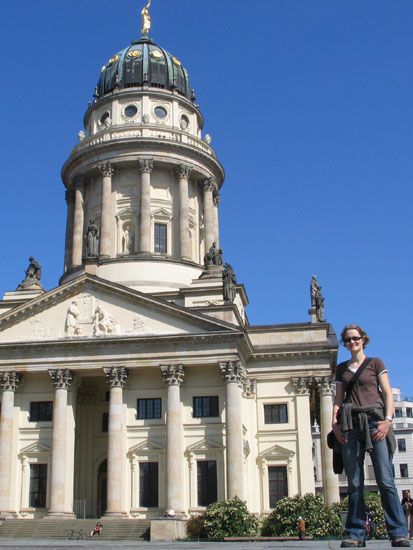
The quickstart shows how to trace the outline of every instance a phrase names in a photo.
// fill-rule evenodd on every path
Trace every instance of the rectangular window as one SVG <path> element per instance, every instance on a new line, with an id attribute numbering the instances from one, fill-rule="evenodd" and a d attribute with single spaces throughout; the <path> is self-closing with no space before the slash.
<path id="1" fill-rule="evenodd" d="M 412 418 L 412 408 L 406 408 L 406 415 L 408 418 Z"/>
<path id="2" fill-rule="evenodd" d="M 158 508 L 158 462 L 143 462 L 139 464 L 140 485 L 139 496 L 139 506 L 146 508 Z"/>
<path id="3" fill-rule="evenodd" d="M 268 466 L 269 490 L 269 504 L 270 508 L 274 508 L 277 502 L 283 498 L 288 496 L 287 470 L 287 466 Z"/>
<path id="4" fill-rule="evenodd" d="M 217 501 L 217 465 L 216 461 L 208 460 L 201 461 L 197 461 L 197 477 L 198 499 L 198 506 L 207 506 Z"/>
<path id="5" fill-rule="evenodd" d="M 201 397 L 193 397 L 193 417 L 197 418 L 206 417 L 219 417 L 219 407 L 218 396 L 203 396 Z"/>
<path id="6" fill-rule="evenodd" d="M 30 464 L 30 481 L 29 504 L 30 508 L 45 508 L 46 506 L 47 473 L 47 464 Z"/>
<path id="7" fill-rule="evenodd" d="M 396 408 L 395 411 L 395 417 L 399 418 L 402 417 L 402 409 L 400 408 Z"/>
<path id="8" fill-rule="evenodd" d="M 269 424 L 288 423 L 288 413 L 287 404 L 270 404 L 268 405 L 264 405 L 264 420 L 265 424 Z"/>
<path id="9" fill-rule="evenodd" d="M 155 252 L 167 254 L 167 224 L 154 223 L 154 244 Z"/>
<path id="10" fill-rule="evenodd" d="M 152 398 L 148 399 L 137 399 L 137 419 L 161 419 L 161 398 Z"/>
<path id="11" fill-rule="evenodd" d="M 409 477 L 408 472 L 408 464 L 400 464 L 400 474 L 401 478 L 407 478 Z"/>
<path id="12" fill-rule="evenodd" d="M 406 440 L 403 438 L 397 440 L 398 447 L 398 451 L 401 452 L 406 452 Z"/>
<path id="13" fill-rule="evenodd" d="M 108 427 L 109 413 L 107 412 L 103 412 L 102 417 L 102 422 L 101 431 L 104 433 L 108 432 Z"/>
<path id="14" fill-rule="evenodd" d="M 53 413 L 53 401 L 41 401 L 39 402 L 30 402 L 30 422 L 45 421 L 52 421 Z"/>

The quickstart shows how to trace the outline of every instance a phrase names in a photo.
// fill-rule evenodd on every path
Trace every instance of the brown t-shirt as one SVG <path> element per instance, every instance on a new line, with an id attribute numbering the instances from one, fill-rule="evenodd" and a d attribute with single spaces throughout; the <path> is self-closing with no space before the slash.
<path id="1" fill-rule="evenodd" d="M 349 401 L 356 406 L 372 406 L 376 404 L 383 404 L 383 399 L 378 384 L 380 375 L 388 371 L 380 358 L 372 358 L 369 363 L 364 369 L 354 387 Z M 337 365 L 335 382 L 343 384 L 344 396 L 349 382 L 355 374 L 348 367 L 348 360 Z"/>

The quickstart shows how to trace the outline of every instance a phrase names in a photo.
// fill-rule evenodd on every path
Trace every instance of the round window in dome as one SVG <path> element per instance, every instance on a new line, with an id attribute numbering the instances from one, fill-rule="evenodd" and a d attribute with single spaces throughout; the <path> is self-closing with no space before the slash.
<path id="1" fill-rule="evenodd" d="M 166 118 L 168 113 L 167 114 L 167 110 L 163 107 L 161 106 L 157 106 L 154 110 L 155 115 L 159 118 L 162 119 Z"/>
<path id="2" fill-rule="evenodd" d="M 135 105 L 129 105 L 125 107 L 124 112 L 125 116 L 129 118 L 132 118 L 137 115 L 138 109 Z"/>
<path id="3" fill-rule="evenodd" d="M 186 130 L 188 128 L 189 124 L 189 119 L 186 115 L 182 115 L 181 118 L 180 122 L 180 126 L 182 130 Z"/>
<path id="4" fill-rule="evenodd" d="M 110 114 L 109 112 L 105 112 L 101 117 L 100 119 L 100 123 L 101 125 L 105 125 L 110 118 Z"/>

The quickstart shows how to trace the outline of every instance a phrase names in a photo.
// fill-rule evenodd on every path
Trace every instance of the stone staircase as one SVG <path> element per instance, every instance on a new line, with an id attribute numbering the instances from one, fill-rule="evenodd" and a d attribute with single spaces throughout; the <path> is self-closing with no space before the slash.
<path id="1" fill-rule="evenodd" d="M 0 538 L 66 539 L 70 537 L 72 530 L 75 537 L 81 530 L 86 538 L 90 538 L 90 533 L 98 520 L 104 525 L 101 536 L 96 535 L 94 538 L 104 540 L 142 540 L 149 535 L 150 522 L 146 520 L 135 520 L 131 519 L 119 520 L 110 520 L 82 519 L 74 520 L 40 519 L 7 519 L 0 526 Z"/>

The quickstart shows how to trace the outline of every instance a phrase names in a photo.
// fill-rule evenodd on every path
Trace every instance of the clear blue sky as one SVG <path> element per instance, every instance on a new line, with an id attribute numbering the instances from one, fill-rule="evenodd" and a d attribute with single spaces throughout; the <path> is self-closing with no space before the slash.
<path id="1" fill-rule="evenodd" d="M 221 238 L 226 260 L 235 267 L 239 281 L 245 284 L 250 300 L 249 317 L 251 324 L 308 322 L 310 275 L 317 274 L 326 298 L 326 316 L 337 332 L 348 322 L 359 322 L 373 337 L 368 354 L 381 356 L 389 367 L 392 385 L 401 387 L 403 394 L 413 396 L 413 372 L 411 356 L 412 311 L 413 95 L 413 1 L 403 0 L 153 0 L 153 36 L 159 44 L 179 57 L 188 68 L 214 147 L 227 172 L 221 209 Z M 31 253 L 43 264 L 45 287 L 55 287 L 62 270 L 66 212 L 60 170 L 82 126 L 82 117 L 104 63 L 139 34 L 139 14 L 145 0 L 10 0 L 0 3 L 0 28 L 2 85 L 0 89 L 1 153 L 0 291 L 13 290 L 21 280 Z"/>

